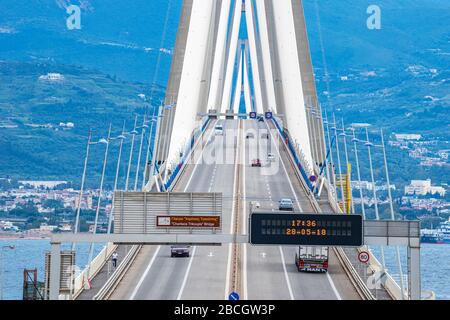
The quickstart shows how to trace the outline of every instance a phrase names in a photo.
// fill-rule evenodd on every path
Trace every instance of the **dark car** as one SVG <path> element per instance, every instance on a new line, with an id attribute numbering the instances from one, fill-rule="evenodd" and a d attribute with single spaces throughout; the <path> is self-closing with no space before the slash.
<path id="1" fill-rule="evenodd" d="M 252 162 L 251 166 L 254 167 L 261 167 L 261 163 L 260 159 L 254 159 Z"/>
<path id="2" fill-rule="evenodd" d="M 171 246 L 171 257 L 189 257 L 190 255 L 190 253 L 189 246 Z"/>

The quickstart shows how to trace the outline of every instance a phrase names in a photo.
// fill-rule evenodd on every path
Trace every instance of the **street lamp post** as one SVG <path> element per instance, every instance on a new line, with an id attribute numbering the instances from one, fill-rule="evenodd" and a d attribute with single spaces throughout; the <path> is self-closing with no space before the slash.
<path id="1" fill-rule="evenodd" d="M 90 130 L 89 135 L 88 142 L 86 148 L 86 153 L 85 157 L 84 166 L 80 191 L 78 199 L 78 203 L 75 221 L 74 229 L 74 233 L 76 234 L 78 233 L 80 216 L 81 208 L 81 204 L 84 191 L 84 187 L 85 183 L 87 167 L 90 149 L 90 146 L 93 145 L 101 144 L 105 144 L 106 140 L 105 139 L 101 139 L 98 141 L 93 142 L 92 139 L 92 130 Z M 71 250 L 74 251 L 75 249 L 75 243 L 72 243 L 72 247 Z"/>
<path id="2" fill-rule="evenodd" d="M 95 234 L 97 230 L 98 220 L 100 210 L 101 200 L 103 188 L 104 178 L 106 169 L 109 147 L 111 135 L 111 123 L 109 127 L 107 139 L 101 139 L 100 142 L 106 144 L 106 146 L 104 156 L 103 166 L 101 179 L 98 197 L 96 212 L 94 224 L 94 228 L 93 233 Z M 90 244 L 88 263 L 89 267 L 92 260 L 93 251 L 94 247 L 93 243 Z M 88 279 L 89 277 L 89 271 L 88 273 Z"/>
<path id="3" fill-rule="evenodd" d="M 146 123 L 147 123 L 147 117 L 145 114 L 142 126 L 139 128 L 143 129 L 141 131 L 141 136 L 140 145 L 139 149 L 137 166 L 135 175 L 134 190 L 135 191 L 137 191 L 137 187 L 138 183 L 140 166 L 142 152 L 142 148 L 144 139 L 145 133 L 146 128 L 148 127 Z"/>
<path id="4" fill-rule="evenodd" d="M 145 165 L 143 175 L 142 188 L 143 190 L 147 182 L 146 180 L 148 180 L 150 176 L 149 175 L 150 171 L 148 167 L 149 158 L 150 154 L 150 145 L 151 147 L 153 129 L 155 121 L 155 114 L 156 108 L 154 108 L 153 113 L 151 120 L 151 124 L 149 133 L 148 138 L 147 148 L 146 155 Z"/>
<path id="5" fill-rule="evenodd" d="M 344 213 L 348 213 L 346 211 L 345 200 L 345 196 L 344 189 L 342 181 L 342 176 L 341 161 L 340 156 L 339 143 L 337 131 L 337 126 L 334 112 L 333 114 L 333 127 L 330 129 L 334 130 L 336 149 L 337 156 L 338 162 L 338 167 L 339 177 L 340 183 L 341 195 L 343 206 L 342 206 Z"/>
<path id="6" fill-rule="evenodd" d="M 125 134 L 125 120 L 124 122 L 121 135 L 117 136 L 119 137 L 112 138 L 109 140 L 119 140 L 120 138 L 120 144 L 118 157 L 116 171 L 115 180 L 113 190 L 112 206 L 109 218 L 108 225 L 107 234 L 111 233 L 112 217 L 113 219 L 114 209 L 115 193 L 117 189 L 118 179 L 120 168 L 121 158 L 123 146 L 123 141 L 126 139 Z"/>
<path id="7" fill-rule="evenodd" d="M 154 171 L 157 164 L 156 162 L 157 158 L 157 155 L 159 140 L 161 124 L 163 116 L 163 112 L 164 108 L 162 104 L 158 110 L 156 125 L 155 134 L 155 139 L 152 150 L 152 165 L 151 165 L 149 178 L 150 178 L 154 175 Z"/>
<path id="8" fill-rule="evenodd" d="M 74 234 L 78 233 L 79 224 L 79 220 L 81 208 L 81 205 L 84 189 L 85 180 L 87 167 L 89 152 L 90 147 L 91 143 L 92 134 L 92 130 L 90 130 L 87 144 L 86 148 L 86 152 L 85 156 L 83 173 L 82 175 L 82 179 L 78 201 L 77 209 L 74 227 Z M 72 243 L 72 250 L 76 249 L 75 248 L 75 243 Z"/>
<path id="9" fill-rule="evenodd" d="M 365 220 L 366 216 L 365 213 L 364 200 L 361 182 L 360 166 L 357 145 L 358 139 L 356 139 L 355 130 L 353 127 L 351 127 L 352 135 L 353 136 L 352 141 L 354 145 L 355 160 L 356 162 L 357 174 L 359 186 L 359 190 L 361 203 L 361 208 L 363 217 Z"/>
<path id="10" fill-rule="evenodd" d="M 137 133 L 136 129 L 137 123 L 137 118 L 138 116 L 136 114 L 135 119 L 133 131 L 131 131 L 132 136 L 131 143 L 129 158 L 128 165 L 126 180 L 125 187 L 125 191 L 128 191 L 129 179 L 132 162 L 132 160 L 134 145 L 135 137 Z"/>
<path id="11" fill-rule="evenodd" d="M 367 139 L 366 143 L 365 143 L 368 149 L 369 166 L 370 168 L 371 179 L 373 190 L 374 205 L 375 209 L 375 214 L 376 220 L 380 220 L 378 206 L 378 202 L 376 192 L 376 188 L 372 160 L 371 149 L 373 146 L 373 142 L 372 144 L 369 140 L 369 136 L 367 126 L 366 129 L 366 139 Z M 385 269 L 385 259 L 384 250 L 383 246 L 380 247 L 381 251 L 382 265 L 383 269 Z"/>
<path id="12" fill-rule="evenodd" d="M 7 249 L 11 250 L 15 250 L 15 246 L 11 245 L 4 245 L 6 246 L 2 246 L 0 252 L 0 300 L 3 300 L 3 251 Z"/>
<path id="13" fill-rule="evenodd" d="M 354 213 L 355 211 L 354 203 L 353 198 L 351 184 L 351 171 L 349 167 L 349 158 L 347 144 L 345 128 L 344 122 L 343 118 L 341 118 L 342 128 L 342 132 L 343 133 L 339 134 L 343 136 L 344 144 L 344 148 L 347 166 L 346 171 L 347 175 L 349 175 L 350 187 L 350 193 L 348 196 L 350 197 L 351 201 L 351 212 Z"/>
<path id="14" fill-rule="evenodd" d="M 380 133 L 381 137 L 381 141 L 382 145 L 381 145 L 383 153 L 385 170 L 387 186 L 388 195 L 390 208 L 391 218 L 393 220 L 395 220 L 395 217 L 393 205 L 393 200 L 391 191 L 390 186 L 390 182 L 389 171 L 388 167 L 386 151 L 384 139 L 383 130 L 381 129 Z M 396 246 L 396 251 L 397 263 L 399 270 L 401 288 L 402 292 L 401 298 L 403 301 L 404 297 L 404 291 L 405 293 L 404 286 L 403 272 L 402 268 L 400 256 L 400 250 L 399 246 Z"/>
<path id="15" fill-rule="evenodd" d="M 334 194 L 336 198 L 336 202 L 338 200 L 337 198 L 336 181 L 334 169 L 333 153 L 332 148 L 332 144 L 330 136 L 330 130 L 329 126 L 328 115 L 326 111 L 325 114 L 325 122 L 326 126 L 328 147 L 330 159 L 329 163 L 331 164 L 331 174 L 329 178 L 330 182 L 330 184 L 334 185 Z"/>

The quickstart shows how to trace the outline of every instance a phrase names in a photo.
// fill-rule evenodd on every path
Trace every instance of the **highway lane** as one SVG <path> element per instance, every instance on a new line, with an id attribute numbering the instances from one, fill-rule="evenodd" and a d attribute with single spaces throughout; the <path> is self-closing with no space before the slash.
<path id="1" fill-rule="evenodd" d="M 225 245 L 214 247 L 197 247 L 195 257 L 191 258 L 192 262 L 191 268 L 185 272 L 185 286 L 180 289 L 177 298 L 181 299 L 194 300 L 223 299 L 227 281 L 228 261 L 230 246 L 226 244 Z M 214 174 L 211 179 L 208 189 L 202 191 L 218 192 L 222 192 L 223 196 L 223 224 L 222 229 L 225 234 L 230 232 L 233 207 L 233 188 L 235 180 L 235 156 L 236 148 L 234 136 L 237 132 L 238 124 L 238 120 L 223 121 L 225 136 L 216 136 L 213 138 L 216 149 L 219 154 L 223 151 L 223 155 L 215 155 L 214 160 Z M 200 171 L 204 170 L 199 167 Z"/>
<path id="2" fill-rule="evenodd" d="M 248 280 L 247 286 L 249 299 L 293 299 L 297 300 L 314 299 L 339 299 L 342 297 L 337 290 L 333 281 L 329 275 L 316 273 L 299 273 L 294 263 L 295 253 L 298 247 L 286 246 L 248 246 L 247 252 Z M 261 153 L 260 157 L 263 161 L 263 165 L 268 164 L 266 160 L 268 150 L 275 155 L 276 161 L 271 163 L 275 170 L 266 176 L 261 173 L 271 171 L 264 168 L 250 168 L 247 172 L 247 178 L 251 183 L 246 184 L 246 198 L 251 199 L 257 197 L 265 199 L 261 203 L 261 208 L 277 209 L 277 201 L 282 198 L 291 198 L 294 202 L 295 210 L 303 212 L 314 212 L 312 207 L 303 190 L 287 157 L 287 153 L 276 133 L 275 131 L 270 136 L 270 146 L 265 148 L 259 147 Z M 270 129 L 266 124 L 249 121 L 245 124 L 250 128 L 262 130 Z M 255 152 L 256 146 L 255 141 L 250 141 L 251 147 L 247 144 L 246 148 L 250 153 Z M 263 138 L 262 142 L 268 144 Z M 253 171 L 261 171 L 259 174 Z M 261 137 L 260 133 L 257 137 Z"/>
<path id="3" fill-rule="evenodd" d="M 289 272 L 289 279 L 291 279 L 293 293 L 295 299 L 332 299 L 359 300 L 360 297 L 349 280 L 337 257 L 332 249 L 329 250 L 329 266 L 328 273 L 324 274 L 316 273 L 299 273 L 294 263 L 297 247 L 287 246 L 281 247 L 285 257 L 286 270 Z M 296 176 L 294 169 L 289 159 L 290 157 L 284 143 L 280 140 L 280 144 L 277 144 L 282 163 L 286 169 L 285 175 L 290 177 L 292 185 L 289 189 L 292 191 L 292 186 L 295 191 L 296 196 L 303 212 L 314 212 L 309 200 L 306 198 L 299 180 Z M 282 180 L 275 179 L 272 183 L 275 194 L 284 187 L 286 187 Z M 327 212 L 332 212 L 330 205 L 321 208 Z M 273 123 L 268 122 L 270 128 L 276 131 Z"/>
<path id="4" fill-rule="evenodd" d="M 146 260 L 148 264 L 153 260 L 151 267 L 146 274 L 142 275 L 139 286 L 129 298 L 150 300 L 155 299 L 222 299 L 225 285 L 228 250 L 228 245 L 218 247 L 197 247 L 191 248 L 191 258 L 170 258 L 170 246 L 161 246 L 154 259 L 149 256 Z M 216 151 L 225 150 L 234 152 L 235 147 L 234 142 L 226 145 L 227 137 L 227 128 L 236 133 L 237 121 L 229 121 L 219 120 L 224 126 L 226 136 L 215 136 L 214 131 L 214 123 L 210 125 L 205 135 L 207 147 L 203 149 L 202 154 L 197 163 L 190 164 L 186 172 L 177 184 L 175 191 L 202 192 L 223 192 L 223 232 L 229 232 L 234 176 L 234 164 L 227 164 L 222 161 L 214 161 Z"/>
<path id="5" fill-rule="evenodd" d="M 246 249 L 246 256 L 242 257 L 246 261 L 247 269 L 247 283 L 242 284 L 248 299 L 263 299 L 261 300 L 280 299 L 287 300 L 292 298 L 290 286 L 287 281 L 280 253 L 278 246 L 259 246 L 245 245 Z M 267 148 L 262 147 L 258 148 L 257 141 L 259 140 L 267 145 L 268 140 L 264 139 L 259 139 L 262 133 L 257 130 L 265 128 L 264 123 L 259 123 L 255 121 L 245 121 L 245 129 L 249 134 L 249 138 L 245 140 L 245 158 L 244 163 L 245 185 L 244 206 L 248 206 L 249 201 L 257 201 L 261 207 L 271 210 L 276 208 L 277 195 L 272 195 L 272 181 L 277 179 L 280 174 L 278 167 L 273 174 L 265 175 L 262 174 L 266 169 Z M 262 162 L 263 167 L 251 167 L 251 163 L 255 158 L 259 158 Z M 275 148 L 270 138 L 271 152 L 274 153 Z M 247 216 L 242 219 L 247 219 L 248 209 L 242 213 Z M 279 165 L 279 161 L 275 161 L 272 165 Z"/>
<path id="6" fill-rule="evenodd" d="M 135 276 L 127 274 L 123 282 L 129 282 L 128 286 L 122 282 L 113 298 L 126 299 L 226 299 L 230 274 L 230 244 L 216 247 L 200 247 L 191 248 L 191 258 L 170 258 L 170 246 L 146 246 L 131 268 L 135 271 Z M 263 246 L 242 245 L 241 256 L 242 289 L 240 293 L 243 299 L 337 299 L 339 296 L 333 288 L 331 277 L 324 274 L 299 273 L 294 266 L 295 247 Z M 256 145 L 249 145 L 257 139 L 244 139 L 240 140 L 243 150 L 240 169 L 242 178 L 241 185 L 241 207 L 239 211 L 241 232 L 246 233 L 249 201 L 257 201 L 264 207 L 276 209 L 278 200 L 283 197 L 296 198 L 295 205 L 297 210 L 313 211 L 289 162 L 286 152 L 282 146 L 278 148 L 270 138 L 270 151 L 280 160 L 275 162 L 276 174 L 261 175 L 264 168 L 252 168 L 250 164 L 256 150 Z M 177 191 L 201 191 L 222 192 L 224 197 L 223 210 L 223 233 L 229 233 L 232 229 L 231 219 L 233 214 L 233 195 L 236 167 L 234 163 L 225 163 L 218 161 L 213 163 L 205 163 L 201 162 L 188 165 L 176 188 Z M 234 158 L 236 145 L 233 141 L 224 146 L 223 142 L 227 137 L 226 128 L 237 132 L 238 120 L 219 120 L 225 127 L 226 137 L 215 136 L 213 130 L 214 124 L 210 125 L 204 136 L 207 146 L 229 151 L 228 161 Z M 242 120 L 245 129 L 267 129 L 266 124 L 250 120 Z M 341 273 L 339 293 L 351 285 Z M 214 154 L 211 148 L 205 148 L 203 155 Z M 264 166 L 267 156 L 260 156 Z M 268 152 L 261 147 L 260 151 L 264 154 Z M 330 265 L 330 270 L 339 268 Z M 290 177 L 292 188 L 288 183 Z M 281 158 L 277 157 L 280 151 Z"/>

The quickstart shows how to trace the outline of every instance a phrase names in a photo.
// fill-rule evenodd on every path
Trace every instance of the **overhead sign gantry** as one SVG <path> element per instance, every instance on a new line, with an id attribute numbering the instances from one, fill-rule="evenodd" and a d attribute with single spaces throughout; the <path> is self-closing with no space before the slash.
<path id="1" fill-rule="evenodd" d="M 254 213 L 250 214 L 250 236 L 249 243 L 256 245 L 296 245 L 319 246 L 351 246 L 360 247 L 363 243 L 363 220 L 361 215 L 316 214 L 292 213 Z"/>

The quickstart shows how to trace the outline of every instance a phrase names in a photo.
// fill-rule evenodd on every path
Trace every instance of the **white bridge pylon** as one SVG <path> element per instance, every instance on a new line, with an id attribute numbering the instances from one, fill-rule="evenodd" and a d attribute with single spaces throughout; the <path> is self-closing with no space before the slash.
<path id="1" fill-rule="evenodd" d="M 324 155 L 323 145 L 318 146 L 314 141 L 321 141 L 323 133 L 315 130 L 312 121 L 319 121 L 309 118 L 306 108 L 317 108 L 317 114 L 321 114 L 315 94 L 315 89 L 310 91 L 310 83 L 314 83 L 311 67 L 304 67 L 304 61 L 310 61 L 309 53 L 301 49 L 309 45 L 300 42 L 307 40 L 304 20 L 299 20 L 298 16 L 303 17 L 302 5 L 295 4 L 293 0 L 184 0 L 174 57 L 169 81 L 178 91 L 172 92 L 170 97 L 175 106 L 173 112 L 160 129 L 160 134 L 169 132 L 170 139 L 164 139 L 165 145 L 158 146 L 158 160 L 166 163 L 166 169 L 172 169 L 180 162 L 180 150 L 184 150 L 190 143 L 190 138 L 199 125 L 198 114 L 214 110 L 223 113 L 232 110 L 238 113 L 243 89 L 246 110 L 261 113 L 269 111 L 279 114 L 284 126 L 303 154 L 310 167 L 315 163 L 323 162 L 319 155 Z M 314 101 L 313 105 L 305 106 L 305 101 Z"/>

